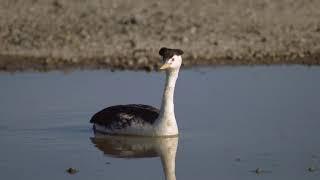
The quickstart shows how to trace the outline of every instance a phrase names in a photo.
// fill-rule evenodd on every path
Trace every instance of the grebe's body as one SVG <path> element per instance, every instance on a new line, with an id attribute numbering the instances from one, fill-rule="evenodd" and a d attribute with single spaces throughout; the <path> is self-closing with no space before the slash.
<path id="1" fill-rule="evenodd" d="M 102 110 L 94 115 L 91 119 L 90 122 L 94 124 L 94 130 L 102 133 L 124 135 L 153 136 L 174 136 L 178 135 L 178 128 L 174 112 L 174 92 L 175 86 L 182 60 L 181 56 L 184 52 L 179 49 L 160 48 L 159 54 L 163 57 L 164 63 L 160 69 L 166 69 L 166 81 L 160 110 L 152 106 L 136 104 L 122 105 L 112 106 Z"/>

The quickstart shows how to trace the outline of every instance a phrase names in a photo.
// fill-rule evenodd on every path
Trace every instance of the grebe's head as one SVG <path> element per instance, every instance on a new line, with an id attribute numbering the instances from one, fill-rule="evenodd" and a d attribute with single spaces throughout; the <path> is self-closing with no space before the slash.
<path id="1" fill-rule="evenodd" d="M 160 55 L 162 56 L 163 60 L 163 64 L 160 68 L 161 70 L 168 69 L 168 70 L 179 69 L 182 63 L 182 58 L 181 56 L 184 52 L 182 50 L 178 49 L 170 49 L 168 48 L 164 47 L 160 49 L 159 54 Z"/>

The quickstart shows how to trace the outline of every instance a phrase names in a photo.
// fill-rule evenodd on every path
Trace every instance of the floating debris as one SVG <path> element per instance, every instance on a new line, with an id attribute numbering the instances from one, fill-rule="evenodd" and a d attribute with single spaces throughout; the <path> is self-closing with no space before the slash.
<path id="1" fill-rule="evenodd" d="M 306 169 L 310 172 L 314 172 L 317 171 L 317 168 L 313 166 L 309 167 Z"/>
<path id="2" fill-rule="evenodd" d="M 264 169 L 257 167 L 259 168 L 257 168 L 254 170 L 249 171 L 258 175 L 260 175 L 266 173 L 270 173 L 273 171 L 266 170 L 262 170 Z"/>
<path id="3" fill-rule="evenodd" d="M 261 168 L 257 168 L 256 170 L 255 168 L 255 173 L 257 174 L 261 174 L 263 172 Z"/>
<path id="4" fill-rule="evenodd" d="M 71 167 L 67 169 L 66 168 L 66 172 L 70 174 L 74 174 L 78 172 L 79 172 L 79 170 Z"/>

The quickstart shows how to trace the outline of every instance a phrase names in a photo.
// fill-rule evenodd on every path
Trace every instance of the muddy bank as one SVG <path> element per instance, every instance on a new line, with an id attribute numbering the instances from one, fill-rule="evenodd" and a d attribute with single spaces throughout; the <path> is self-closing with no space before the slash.
<path id="1" fill-rule="evenodd" d="M 0 5 L 0 70 L 24 70 L 28 69 L 43 70 L 70 68 L 100 68 L 123 69 L 139 69 L 152 70 L 157 68 L 160 64 L 158 53 L 159 48 L 163 46 L 179 48 L 185 50 L 184 63 L 186 67 L 197 65 L 215 65 L 290 64 L 320 65 L 320 1 L 310 0 L 263 0 L 259 1 L 251 0 L 217 0 L 213 1 L 209 0 L 193 1 L 178 0 L 174 1 L 164 0 L 160 2 L 139 0 L 132 1 L 126 0 L 67 0 L 1 0 Z"/>

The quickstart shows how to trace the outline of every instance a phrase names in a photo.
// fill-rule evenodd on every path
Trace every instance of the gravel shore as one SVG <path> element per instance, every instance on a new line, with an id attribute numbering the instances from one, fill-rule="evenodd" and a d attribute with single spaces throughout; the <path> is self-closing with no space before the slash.
<path id="1" fill-rule="evenodd" d="M 5 71 L 28 70 L 47 70 L 71 68 L 98 68 L 143 70 L 154 70 L 158 68 L 161 62 L 157 51 L 163 46 L 183 49 L 185 53 L 184 58 L 184 66 L 189 67 L 197 65 L 245 65 L 268 64 L 295 64 L 320 65 L 320 1 L 316 0 L 177 0 L 165 0 L 159 1 L 147 0 L 9 0 L 0 0 L 0 70 Z"/>

